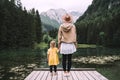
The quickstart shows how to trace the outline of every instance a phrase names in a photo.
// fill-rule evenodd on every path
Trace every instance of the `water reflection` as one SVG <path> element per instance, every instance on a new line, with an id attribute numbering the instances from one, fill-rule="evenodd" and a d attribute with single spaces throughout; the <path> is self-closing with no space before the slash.
<path id="1" fill-rule="evenodd" d="M 108 55 L 119 55 L 120 53 L 120 49 L 114 49 L 102 47 L 99 47 L 95 48 L 78 48 L 76 54 L 75 52 L 74 56 L 95 56 Z"/>

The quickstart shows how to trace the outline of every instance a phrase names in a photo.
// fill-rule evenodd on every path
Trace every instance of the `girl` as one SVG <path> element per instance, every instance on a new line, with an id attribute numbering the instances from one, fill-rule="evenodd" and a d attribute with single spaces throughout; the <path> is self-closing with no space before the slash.
<path id="1" fill-rule="evenodd" d="M 57 75 L 56 71 L 57 73 L 57 65 L 59 64 L 58 53 L 59 50 L 58 49 L 56 46 L 56 43 L 53 39 L 50 43 L 50 49 L 49 47 L 47 54 L 48 64 L 50 68 L 51 77 L 53 74 L 53 70 L 52 70 L 54 67 L 54 75 Z"/>

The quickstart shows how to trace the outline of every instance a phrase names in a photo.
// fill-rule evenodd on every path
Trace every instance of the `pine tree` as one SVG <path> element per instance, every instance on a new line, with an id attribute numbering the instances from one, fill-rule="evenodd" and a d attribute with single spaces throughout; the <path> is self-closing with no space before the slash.
<path id="1" fill-rule="evenodd" d="M 42 39 L 42 29 L 40 16 L 38 10 L 36 12 L 36 33 L 37 43 L 40 43 Z"/>

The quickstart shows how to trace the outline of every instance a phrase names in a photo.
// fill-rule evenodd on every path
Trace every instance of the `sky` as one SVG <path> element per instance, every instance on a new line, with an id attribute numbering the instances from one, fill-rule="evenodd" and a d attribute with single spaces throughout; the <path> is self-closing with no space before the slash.
<path id="1" fill-rule="evenodd" d="M 26 7 L 27 10 L 29 10 L 33 8 L 34 8 L 40 12 L 38 13 L 44 12 L 50 9 L 57 9 L 62 8 L 68 11 L 78 11 L 82 13 L 85 11 L 92 2 L 94 0 L 21 0 L 22 4 L 22 6 Z"/>

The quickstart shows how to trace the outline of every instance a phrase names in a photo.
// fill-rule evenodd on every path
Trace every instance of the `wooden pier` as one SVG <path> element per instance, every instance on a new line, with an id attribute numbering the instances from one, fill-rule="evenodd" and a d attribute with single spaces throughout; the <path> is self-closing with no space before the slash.
<path id="1" fill-rule="evenodd" d="M 43 69 L 38 68 L 40 69 L 35 69 L 24 79 L 27 80 L 109 80 L 107 78 L 102 75 L 93 68 L 77 68 L 71 69 L 70 74 L 70 76 L 65 76 L 63 75 L 64 71 L 63 73 L 62 69 L 58 69 L 57 73 L 59 74 L 52 76 L 51 75 L 48 68 L 43 68 L 45 69 L 41 68 Z"/>

